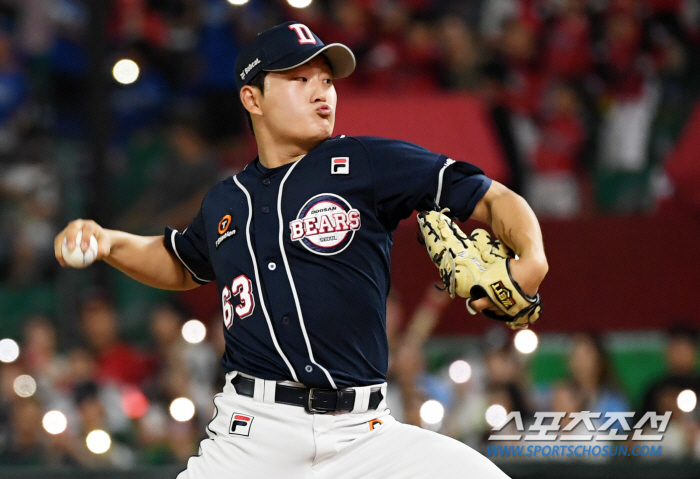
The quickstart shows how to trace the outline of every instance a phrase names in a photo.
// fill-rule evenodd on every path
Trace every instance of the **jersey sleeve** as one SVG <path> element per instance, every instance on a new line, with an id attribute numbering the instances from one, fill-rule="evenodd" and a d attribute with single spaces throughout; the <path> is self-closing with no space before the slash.
<path id="1" fill-rule="evenodd" d="M 450 217 L 455 217 L 461 221 L 466 221 L 472 214 L 477 204 L 485 194 L 492 184 L 492 180 L 484 175 L 482 170 L 468 162 L 456 161 L 446 166 L 438 182 L 437 205 L 441 208 L 450 208 Z"/>
<path id="2" fill-rule="evenodd" d="M 432 209 L 437 206 L 441 208 L 450 208 L 450 216 L 456 217 L 463 221 L 469 218 L 478 202 L 491 185 L 491 180 L 484 175 L 482 170 L 467 162 L 457 161 L 409 142 L 369 137 L 357 138 L 363 144 L 369 156 L 375 185 L 375 201 L 378 217 L 385 227 L 390 230 L 395 229 L 400 221 L 410 216 L 412 212 Z"/>
<path id="3" fill-rule="evenodd" d="M 182 233 L 170 227 L 166 227 L 164 237 L 164 241 L 166 248 L 172 251 L 190 273 L 194 281 L 200 284 L 205 284 L 215 279 L 214 273 L 209 256 L 203 219 L 201 209 L 193 220 L 190 226 L 185 229 Z"/>

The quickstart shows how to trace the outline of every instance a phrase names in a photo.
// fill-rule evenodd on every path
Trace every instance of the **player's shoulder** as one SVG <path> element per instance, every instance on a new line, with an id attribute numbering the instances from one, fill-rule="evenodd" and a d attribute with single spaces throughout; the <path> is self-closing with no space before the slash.
<path id="1" fill-rule="evenodd" d="M 342 140 L 356 142 L 368 147 L 387 147 L 405 145 L 409 145 L 420 146 L 408 141 L 376 136 L 352 136 L 341 135 L 331 139 L 336 140 Z"/>
<path id="2" fill-rule="evenodd" d="M 229 175 L 225 178 L 214 185 L 213 185 L 205 195 L 202 202 L 202 205 L 209 203 L 213 201 L 220 201 L 224 197 L 229 194 L 234 187 L 235 189 L 235 183 L 234 176 Z"/>
<path id="3" fill-rule="evenodd" d="M 416 149 L 426 151 L 426 149 L 419 145 L 408 141 L 375 136 L 354 136 L 340 135 L 329 139 L 325 143 L 329 146 L 333 145 L 337 146 L 354 144 L 361 147 L 366 150 L 371 154 L 375 152 L 379 152 L 384 153 L 388 151 L 395 150 Z"/>

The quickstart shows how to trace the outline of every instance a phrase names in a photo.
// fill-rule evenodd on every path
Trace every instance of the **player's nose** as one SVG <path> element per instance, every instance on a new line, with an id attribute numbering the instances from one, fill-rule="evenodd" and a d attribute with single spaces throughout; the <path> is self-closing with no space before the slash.
<path id="1" fill-rule="evenodd" d="M 327 89 L 323 81 L 318 79 L 314 82 L 313 98 L 312 102 L 327 102 Z"/>

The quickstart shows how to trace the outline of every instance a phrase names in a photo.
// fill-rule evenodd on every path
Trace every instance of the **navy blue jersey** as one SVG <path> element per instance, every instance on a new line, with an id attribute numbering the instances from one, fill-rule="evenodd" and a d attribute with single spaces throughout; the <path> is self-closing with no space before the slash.
<path id="1" fill-rule="evenodd" d="M 265 379 L 298 381 L 310 387 L 338 388 L 383 383 L 387 369 L 388 349 L 385 327 L 386 300 L 390 285 L 390 257 L 392 234 L 399 222 L 414 211 L 449 206 L 451 215 L 466 220 L 492 183 L 480 169 L 468 163 L 454 160 L 407 142 L 370 137 L 339 137 L 324 141 L 297 162 L 266 170 L 257 159 L 235 176 L 218 184 L 206 195 L 192 224 L 181 233 L 167 227 L 164 244 L 179 258 L 199 284 L 216 280 L 222 302 L 226 350 L 222 361 L 226 371 L 237 370 Z"/>

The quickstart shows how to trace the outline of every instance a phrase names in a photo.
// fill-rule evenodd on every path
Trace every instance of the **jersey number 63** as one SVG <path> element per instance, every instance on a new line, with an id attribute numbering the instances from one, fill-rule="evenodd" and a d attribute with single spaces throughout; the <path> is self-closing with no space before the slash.
<path id="1" fill-rule="evenodd" d="M 228 329 L 233 322 L 234 312 L 240 319 L 244 319 L 252 314 L 255 306 L 254 298 L 252 292 L 252 282 L 246 275 L 240 275 L 233 280 L 230 290 L 226 285 L 222 291 L 222 304 L 225 327 Z M 239 297 L 239 304 L 234 307 L 231 302 L 235 296 Z"/>

